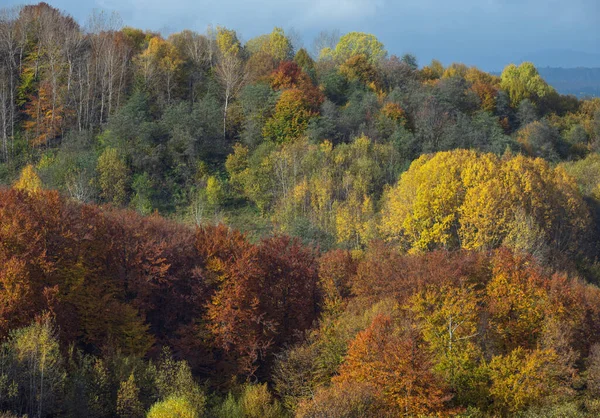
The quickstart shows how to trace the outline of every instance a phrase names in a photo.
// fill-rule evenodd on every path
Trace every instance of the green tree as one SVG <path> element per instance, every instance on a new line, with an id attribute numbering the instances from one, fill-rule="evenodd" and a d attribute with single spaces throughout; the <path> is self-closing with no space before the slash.
<path id="1" fill-rule="evenodd" d="M 175 361 L 170 354 L 168 350 L 163 351 L 161 359 L 157 366 L 157 371 L 155 384 L 159 397 L 162 401 L 160 406 L 155 405 L 158 410 L 163 411 L 170 405 L 178 405 L 193 416 L 203 416 L 205 410 L 206 398 L 202 390 L 194 380 L 190 367 L 185 361 Z"/>
<path id="2" fill-rule="evenodd" d="M 522 100 L 529 99 L 535 102 L 536 100 L 554 92 L 554 89 L 545 82 L 539 74 L 534 65 L 530 62 L 524 62 L 517 67 L 515 64 L 508 65 L 503 71 L 501 75 L 501 81 L 500 85 L 502 89 L 508 92 L 512 107 L 517 108 Z"/>
<path id="3" fill-rule="evenodd" d="M 338 62 L 345 62 L 350 58 L 357 55 L 364 55 L 369 62 L 373 64 L 377 64 L 382 59 L 386 57 L 387 53 L 383 45 L 374 35 L 361 32 L 351 32 L 341 37 L 334 50 L 328 49 L 321 51 L 321 57 L 331 57 Z"/>
<path id="4" fill-rule="evenodd" d="M 122 418 L 140 418 L 144 416 L 144 409 L 140 399 L 140 390 L 136 383 L 135 378 L 132 372 L 126 381 L 121 382 L 117 395 L 117 415 Z"/>
<path id="5" fill-rule="evenodd" d="M 7 341 L 1 345 L 0 368 L 0 399 L 7 399 L 14 410 L 20 410 L 33 417 L 42 417 L 54 414 L 58 411 L 62 399 L 66 376 L 63 359 L 61 354 L 55 326 L 47 315 L 30 325 L 30 326 L 12 331 Z"/>
<path id="6" fill-rule="evenodd" d="M 265 53 L 272 57 L 277 62 L 293 59 L 293 50 L 292 43 L 281 28 L 275 27 L 273 31 L 270 34 L 257 37 L 250 40 L 246 43 L 246 47 L 250 53 L 255 54 L 261 52 Z"/>
<path id="7" fill-rule="evenodd" d="M 112 203 L 116 205 L 122 205 L 125 203 L 127 196 L 128 170 L 126 165 L 119 155 L 117 149 L 109 147 L 105 149 L 98 159 L 97 169 L 98 175 L 98 180 L 101 192 L 100 194 L 104 201 Z"/>

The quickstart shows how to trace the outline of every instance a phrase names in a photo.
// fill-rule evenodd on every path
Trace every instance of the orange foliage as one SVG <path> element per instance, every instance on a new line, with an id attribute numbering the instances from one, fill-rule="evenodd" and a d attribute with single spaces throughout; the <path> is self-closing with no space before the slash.
<path id="1" fill-rule="evenodd" d="M 431 414 L 440 411 L 451 397 L 443 382 L 431 370 L 432 364 L 420 336 L 409 328 L 397 329 L 390 316 L 378 315 L 367 329 L 357 335 L 350 345 L 345 363 L 341 366 L 339 375 L 332 380 L 335 382 L 350 382 L 367 383 L 374 387 L 376 395 L 384 405 L 400 414 L 409 416 Z"/>
<path id="2" fill-rule="evenodd" d="M 56 98 L 53 100 L 51 84 L 44 82 L 40 85 L 38 94 L 31 97 L 24 111 L 28 118 L 23 124 L 26 131 L 28 131 L 31 137 L 31 142 L 33 146 L 37 146 L 42 145 L 55 138 L 61 134 L 64 120 L 70 112 L 60 103 L 60 99 Z"/>
<path id="3" fill-rule="evenodd" d="M 235 372 L 251 377 L 260 365 L 267 362 L 271 349 L 292 341 L 296 333 L 309 328 L 317 317 L 318 305 L 317 271 L 315 257 L 312 251 L 300 245 L 298 241 L 285 237 L 274 237 L 263 241 L 257 246 L 246 246 L 242 251 L 232 254 L 225 250 L 224 257 L 208 258 L 207 263 L 208 268 L 218 274 L 219 287 L 213 296 L 207 313 L 209 321 L 208 328 L 218 347 L 222 348 L 235 368 Z"/>
<path id="4" fill-rule="evenodd" d="M 294 89 L 301 92 L 302 100 L 308 106 L 310 110 L 317 111 L 324 100 L 324 95 L 312 81 L 308 75 L 293 61 L 286 61 L 281 63 L 271 76 L 271 85 L 274 90 L 283 90 Z"/>

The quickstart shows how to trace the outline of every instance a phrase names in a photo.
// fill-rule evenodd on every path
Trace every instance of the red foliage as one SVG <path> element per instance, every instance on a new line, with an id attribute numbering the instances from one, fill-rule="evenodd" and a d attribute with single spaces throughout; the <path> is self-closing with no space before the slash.
<path id="1" fill-rule="evenodd" d="M 236 365 L 236 372 L 249 376 L 253 375 L 259 365 L 267 363 L 272 350 L 293 341 L 298 332 L 308 329 L 317 317 L 318 311 L 318 302 L 317 271 L 314 253 L 294 240 L 282 236 L 265 239 L 257 246 L 246 247 L 244 251 L 233 256 L 227 251 L 220 253 L 226 256 L 206 263 L 217 267 L 221 283 L 212 298 L 208 309 L 209 329 L 217 345 L 225 351 L 229 362 Z"/>
<path id="2" fill-rule="evenodd" d="M 54 192 L 28 193 L 9 189 L 0 193 L 0 336 L 5 336 L 10 329 L 26 325 L 36 316 L 45 311 L 52 312 L 59 326 L 61 339 L 66 343 L 75 342 L 91 350 L 116 349 L 144 354 L 155 341 L 155 351 L 163 344 L 171 345 L 178 355 L 188 358 L 197 369 L 214 366 L 220 357 L 232 361 L 234 373 L 252 374 L 267 358 L 270 351 L 294 340 L 297 334 L 311 327 L 318 314 L 319 296 L 316 253 L 288 237 L 273 237 L 256 245 L 250 244 L 242 234 L 221 226 L 195 231 L 156 216 L 145 218 L 133 212 L 71 203 Z"/>
<path id="3" fill-rule="evenodd" d="M 484 283 L 489 277 L 489 266 L 486 254 L 466 251 L 451 252 L 445 251 L 436 251 L 419 255 L 403 255 L 391 247 L 381 242 L 373 242 L 358 266 L 356 276 L 351 280 L 353 294 L 360 297 L 376 300 L 386 297 L 395 297 L 401 304 L 416 292 L 422 291 L 428 285 L 456 285 L 462 283 Z"/>
<path id="4" fill-rule="evenodd" d="M 324 100 L 324 95 L 305 72 L 293 61 L 283 61 L 273 73 L 271 77 L 271 85 L 273 89 L 278 90 L 299 89 L 302 93 L 303 100 L 312 111 L 318 111 L 320 106 Z"/>

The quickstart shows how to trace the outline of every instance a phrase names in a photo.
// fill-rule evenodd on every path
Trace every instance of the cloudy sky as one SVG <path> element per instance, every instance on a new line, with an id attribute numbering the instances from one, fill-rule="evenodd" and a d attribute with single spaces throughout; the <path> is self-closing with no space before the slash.
<path id="1" fill-rule="evenodd" d="M 390 53 L 399 55 L 408 52 L 415 54 L 422 65 L 436 57 L 446 64 L 456 61 L 479 66 L 486 70 L 500 70 L 506 63 L 532 59 L 539 65 L 553 65 L 572 66 L 600 63 L 600 0 L 165 0 L 45 0 L 51 5 L 68 12 L 83 24 L 93 8 L 119 12 L 125 25 L 169 33 L 185 29 L 191 29 L 202 32 L 208 24 L 222 25 L 236 29 L 245 40 L 270 31 L 276 25 L 300 35 L 306 48 L 312 46 L 314 36 L 322 30 L 361 31 L 373 33 L 384 43 Z M 27 3 L 19 0 L 0 0 L 0 5 L 11 5 Z"/>

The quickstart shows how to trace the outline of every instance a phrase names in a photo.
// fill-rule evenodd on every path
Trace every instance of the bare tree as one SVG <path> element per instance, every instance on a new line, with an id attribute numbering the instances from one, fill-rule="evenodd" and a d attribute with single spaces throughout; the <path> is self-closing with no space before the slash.
<path id="1" fill-rule="evenodd" d="M 322 50 L 326 48 L 334 49 L 336 46 L 340 38 L 340 34 L 339 30 L 335 29 L 330 31 L 321 31 L 313 41 L 313 51 L 314 58 L 318 58 Z"/>
<path id="2" fill-rule="evenodd" d="M 99 99 L 98 122 L 102 123 L 120 103 L 121 94 L 125 84 L 126 75 L 131 54 L 131 50 L 118 30 L 123 26 L 122 20 L 118 14 L 114 12 L 110 14 L 96 11 L 90 16 L 86 28 L 91 35 L 91 55 L 94 84 L 98 91 Z"/>
<path id="3" fill-rule="evenodd" d="M 224 90 L 223 130 L 223 137 L 226 138 L 226 127 L 228 112 L 228 107 L 230 102 L 239 92 L 245 84 L 248 78 L 248 73 L 242 59 L 236 54 L 222 54 L 222 55 L 216 67 L 216 74 L 220 83 Z"/>
<path id="4" fill-rule="evenodd" d="M 16 100 L 16 91 L 21 59 L 23 52 L 22 32 L 17 21 L 20 8 L 0 9 L 0 128 L 1 142 L 0 158 L 7 162 L 14 151 L 14 143 L 15 127 L 17 115 Z"/>

